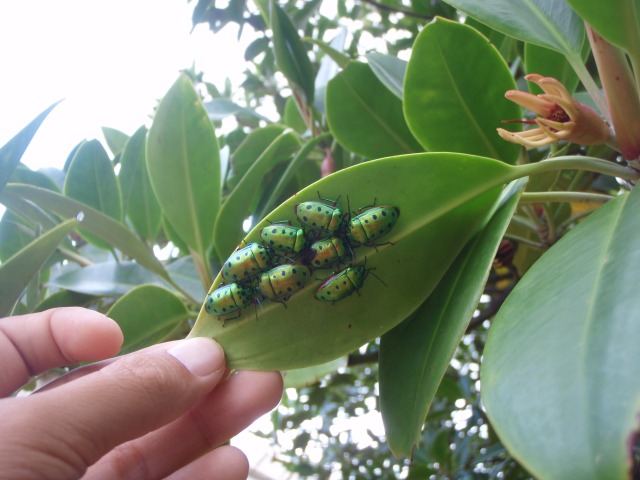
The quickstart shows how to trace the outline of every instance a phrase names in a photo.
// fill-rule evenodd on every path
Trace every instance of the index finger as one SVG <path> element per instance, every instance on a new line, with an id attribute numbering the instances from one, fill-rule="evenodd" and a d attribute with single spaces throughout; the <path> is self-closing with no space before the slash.
<path id="1" fill-rule="evenodd" d="M 118 352 L 123 340 L 123 335 L 118 325 L 112 320 L 98 312 L 78 307 L 68 307 L 49 310 L 42 312 L 0 319 L 0 397 L 9 394 L 27 382 L 30 377 L 54 367 L 85 361 L 99 360 L 113 356 Z"/>

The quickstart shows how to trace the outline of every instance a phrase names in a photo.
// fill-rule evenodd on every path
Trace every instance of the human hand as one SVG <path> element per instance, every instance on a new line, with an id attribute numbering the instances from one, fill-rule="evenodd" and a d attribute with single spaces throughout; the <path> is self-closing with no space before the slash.
<path id="1" fill-rule="evenodd" d="M 79 368 L 29 397 L 0 398 L 0 470 L 3 479 L 48 478 L 126 479 L 185 478 L 245 479 L 248 474 L 248 462 L 243 453 L 233 447 L 220 445 L 245 428 L 255 419 L 275 406 L 282 395 L 282 378 L 278 372 L 239 372 L 226 379 L 223 350 L 211 339 L 195 338 L 185 341 L 160 344 L 128 355 Z M 0 397 L 6 396 L 24 384 L 29 377 L 57 366 L 109 358 L 117 353 L 124 338 L 117 324 L 100 313 L 80 308 L 61 308 L 33 314 L 0 319 Z"/>

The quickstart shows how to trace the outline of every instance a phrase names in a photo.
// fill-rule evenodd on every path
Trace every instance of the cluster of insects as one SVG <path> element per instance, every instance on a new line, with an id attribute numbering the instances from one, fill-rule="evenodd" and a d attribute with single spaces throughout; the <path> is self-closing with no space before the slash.
<path id="1" fill-rule="evenodd" d="M 300 227 L 296 227 L 289 221 L 276 222 L 260 230 L 261 243 L 250 243 L 238 249 L 225 261 L 221 273 L 224 284 L 209 294 L 205 302 L 205 308 L 210 314 L 224 320 L 240 317 L 242 310 L 250 305 L 268 300 L 284 304 L 296 292 L 304 287 L 311 278 L 312 270 L 331 268 L 342 265 L 347 268 L 332 273 L 319 287 L 314 295 L 317 300 L 335 303 L 360 290 L 370 270 L 365 265 L 353 266 L 355 258 L 354 249 L 361 246 L 380 246 L 377 240 L 390 232 L 396 223 L 400 213 L 398 207 L 374 205 L 361 208 L 356 212 L 342 212 L 336 200 L 323 199 L 318 193 L 320 200 L 298 203 L 294 208 Z"/>

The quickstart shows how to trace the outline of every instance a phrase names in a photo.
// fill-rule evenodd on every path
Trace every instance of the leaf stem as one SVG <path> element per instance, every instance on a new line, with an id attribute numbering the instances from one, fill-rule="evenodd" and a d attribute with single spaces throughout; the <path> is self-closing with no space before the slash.
<path id="1" fill-rule="evenodd" d="M 612 196 L 608 195 L 584 192 L 557 192 L 526 192 L 521 195 L 520 203 L 540 203 L 557 202 L 576 203 L 599 204 L 605 203 L 613 198 Z"/>
<path id="2" fill-rule="evenodd" d="M 519 173 L 516 178 L 522 176 L 526 176 L 568 169 L 583 170 L 593 171 L 599 173 L 628 180 L 639 180 L 640 176 L 639 172 L 627 167 L 615 164 L 609 161 L 592 157 L 571 155 L 571 156 L 558 157 L 538 162 L 514 167 Z"/>
<path id="3" fill-rule="evenodd" d="M 508 238 L 520 244 L 523 244 L 536 249 L 541 250 L 548 248 L 548 246 L 540 242 L 536 242 L 530 239 L 520 236 L 509 233 L 505 234 L 505 238 Z"/>

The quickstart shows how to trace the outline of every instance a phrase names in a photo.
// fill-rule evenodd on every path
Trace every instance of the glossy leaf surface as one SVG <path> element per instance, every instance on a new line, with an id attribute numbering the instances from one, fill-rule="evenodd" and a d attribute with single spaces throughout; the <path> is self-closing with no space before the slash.
<path id="1" fill-rule="evenodd" d="M 271 12 L 270 18 L 273 37 L 275 57 L 278 67 L 293 86 L 297 87 L 305 97 L 305 101 L 309 105 L 313 104 L 314 94 L 314 75 L 313 68 L 303 44 L 295 27 L 286 13 L 276 2 L 272 0 L 269 4 Z"/>
<path id="2" fill-rule="evenodd" d="M 337 75 L 328 83 L 326 95 L 327 120 L 332 132 L 341 144 L 351 151 L 368 158 L 379 158 L 387 156 L 418 152 L 423 150 L 411 133 L 404 118 L 401 100 L 388 89 L 376 76 L 368 65 L 357 62 L 351 62 L 348 67 Z"/>
<path id="3" fill-rule="evenodd" d="M 104 240 L 144 266 L 164 278 L 168 277 L 162 266 L 153 253 L 139 238 L 123 225 L 110 217 L 86 205 L 48 190 L 26 185 L 8 184 L 5 189 L 0 195 L 0 202 L 11 201 L 18 201 L 25 199 L 40 205 L 48 211 L 64 217 L 75 217 L 81 214 L 83 228 L 88 232 Z"/>
<path id="4" fill-rule="evenodd" d="M 91 207 L 116 220 L 122 220 L 122 202 L 119 184 L 110 160 L 102 144 L 96 140 L 83 142 L 74 156 L 67 173 L 64 188 L 64 193 L 68 197 Z"/>
<path id="5" fill-rule="evenodd" d="M 633 55 L 640 53 L 640 6 L 637 0 L 614 0 L 607 2 L 601 2 L 590 0 L 568 0 L 568 2 L 580 15 L 587 22 L 604 38 Z"/>
<path id="6" fill-rule="evenodd" d="M 121 154 L 129 138 L 129 136 L 123 132 L 117 129 L 108 127 L 102 127 L 102 132 L 107 143 L 107 145 L 114 156 Z"/>
<path id="7" fill-rule="evenodd" d="M 537 479 L 618 479 L 627 478 L 634 433 L 637 429 L 640 400 L 640 378 L 635 370 L 640 361 L 640 328 L 637 321 L 640 308 L 640 298 L 637 294 L 637 273 L 640 266 L 640 223 L 637 213 L 640 206 L 640 190 L 636 188 L 630 193 L 616 198 L 592 214 L 547 251 L 522 278 L 499 311 L 490 329 L 481 370 L 482 396 L 489 417 L 503 444 Z"/>
<path id="8" fill-rule="evenodd" d="M 151 285 L 143 285 L 132 290 L 126 295 L 120 298 L 111 308 L 106 315 L 115 320 L 122 329 L 124 336 L 124 341 L 121 354 L 127 353 L 156 343 L 161 340 L 179 324 L 189 318 L 189 311 L 181 300 L 172 293 L 163 288 Z"/>
<path id="9" fill-rule="evenodd" d="M 565 0 L 443 0 L 447 3 L 455 7 L 494 29 L 519 40 L 545 47 L 573 57 L 579 58 L 580 53 L 585 36 L 583 22 L 575 13 Z"/>
<path id="10" fill-rule="evenodd" d="M 122 191 L 124 212 L 131 222 L 138 234 L 144 239 L 150 241 L 154 240 L 160 230 L 162 217 L 161 209 L 150 182 L 147 169 L 145 148 L 147 131 L 146 127 L 140 127 L 125 145 L 120 160 L 121 168 L 118 176 Z"/>
<path id="11" fill-rule="evenodd" d="M 484 37 L 471 27 L 443 19 L 437 19 L 424 28 L 417 37 L 407 69 L 404 87 L 404 108 L 408 125 L 415 136 L 425 149 L 432 151 L 452 151 L 480 155 L 502 160 L 508 163 L 514 163 L 518 155 L 519 147 L 500 138 L 496 132 L 503 119 L 521 119 L 521 108 L 503 97 L 506 90 L 517 88 L 508 67 L 498 52 Z"/>
<path id="12" fill-rule="evenodd" d="M 396 454 L 411 457 L 421 435 L 421 431 L 432 401 L 477 306 L 499 244 L 513 215 L 525 183 L 520 181 L 505 190 L 503 203 L 487 224 L 463 249 L 436 288 L 422 306 L 409 318 L 381 337 L 379 366 L 380 378 L 380 406 L 385 427 L 386 438 L 392 451 Z"/>
<path id="13" fill-rule="evenodd" d="M 282 160 L 284 155 L 289 156 L 300 144 L 297 136 L 290 129 L 281 134 L 263 151 L 227 198 L 220 211 L 214 230 L 215 247 L 221 256 L 226 258 L 238 245 L 243 233 L 242 222 L 249 214 L 249 208 L 257 193 L 266 173 L 277 163 Z"/>
<path id="14" fill-rule="evenodd" d="M 504 163 L 489 159 L 463 155 L 442 153 L 409 155 L 367 162 L 335 173 L 306 188 L 270 213 L 267 218 L 290 219 L 296 224 L 294 206 L 300 202 L 318 199 L 318 193 L 327 198 L 348 197 L 351 206 L 370 205 L 375 198 L 378 203 L 396 206 L 400 209 L 400 217 L 393 230 L 383 239 L 395 243 L 376 248 L 362 247 L 355 250 L 357 264 L 364 264 L 386 283 L 386 287 L 370 274 L 360 292 L 334 304 L 318 301 L 312 297 L 322 281 L 331 274 L 327 271 L 314 271 L 312 280 L 287 302 L 287 308 L 276 302 L 263 302 L 254 313 L 252 306 L 243 312 L 240 318 L 224 322 L 210 315 L 203 308 L 190 335 L 213 337 L 224 347 L 229 367 L 235 368 L 287 370 L 324 363 L 350 352 L 364 343 L 378 337 L 407 317 L 424 301 L 489 211 L 500 191 L 500 186 L 517 172 Z M 246 242 L 259 241 L 259 229 L 269 224 L 264 220 L 247 235 Z M 221 277 L 217 277 L 210 291 L 220 286 Z"/>
<path id="15" fill-rule="evenodd" d="M 182 74 L 160 102 L 147 138 L 147 165 L 150 179 L 156 196 L 168 221 L 188 246 L 203 256 L 212 240 L 213 228 L 220 204 L 220 161 L 217 141 L 212 125 L 193 85 L 188 77 Z"/>
<path id="16" fill-rule="evenodd" d="M 74 219 L 70 219 L 49 230 L 20 250 L 0 265 L 0 317 L 8 316 L 28 284 L 66 236 L 71 231 L 77 226 L 78 222 Z"/>
<path id="17" fill-rule="evenodd" d="M 42 123 L 51 111 L 59 102 L 56 102 L 48 107 L 35 118 L 26 126 L 4 145 L 0 149 L 0 191 L 2 190 L 18 165 L 24 152 Z"/>
<path id="18" fill-rule="evenodd" d="M 371 69 L 380 81 L 395 95 L 402 100 L 403 98 L 403 85 L 407 66 L 407 62 L 394 56 L 377 53 L 371 53 L 367 55 L 368 63 Z"/>
<path id="19" fill-rule="evenodd" d="M 118 296 L 123 295 L 139 285 L 147 284 L 164 285 L 159 277 L 135 262 L 122 262 L 118 263 L 112 262 L 98 263 L 70 271 L 51 279 L 47 285 L 95 296 Z"/>

